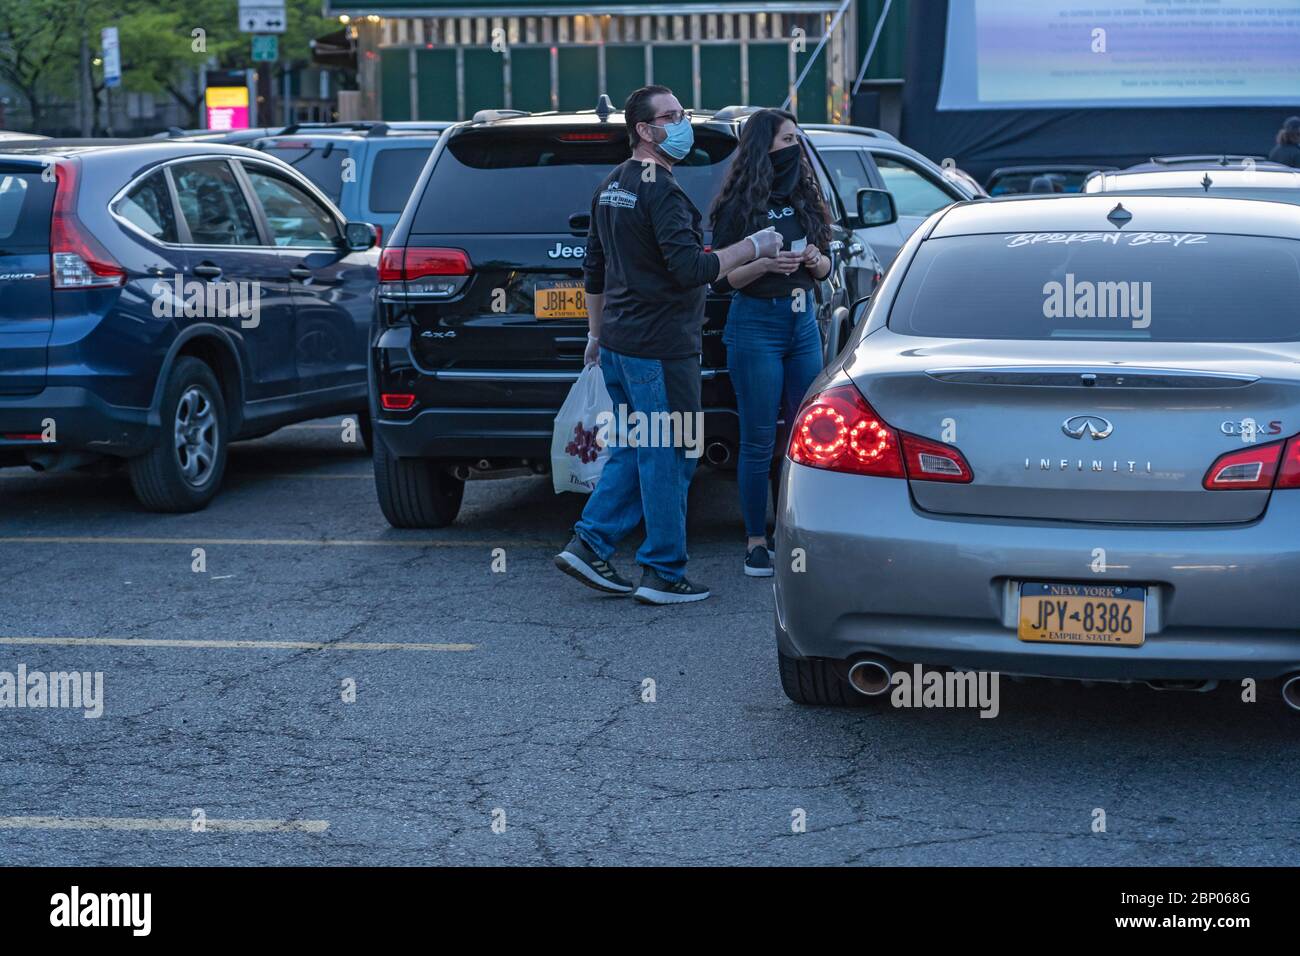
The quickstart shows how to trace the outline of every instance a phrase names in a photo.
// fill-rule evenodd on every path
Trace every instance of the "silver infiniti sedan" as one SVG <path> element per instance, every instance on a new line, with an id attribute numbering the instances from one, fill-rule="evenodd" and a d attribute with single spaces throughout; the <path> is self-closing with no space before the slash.
<path id="1" fill-rule="evenodd" d="M 798 703 L 853 704 L 885 691 L 900 664 L 1194 688 L 1229 679 L 1282 680 L 1283 698 L 1299 710 L 1300 638 L 1300 215 L 1294 205 L 1234 199 L 1080 195 L 959 203 L 929 217 L 904 245 L 845 348 L 814 383 L 794 422 L 783 472 L 776 533 L 776 629 L 782 687 Z"/>

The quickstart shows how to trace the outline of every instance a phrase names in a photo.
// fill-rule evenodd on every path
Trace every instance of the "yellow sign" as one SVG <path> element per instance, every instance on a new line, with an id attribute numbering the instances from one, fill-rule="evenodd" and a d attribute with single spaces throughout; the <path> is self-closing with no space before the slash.
<path id="1" fill-rule="evenodd" d="M 208 87 L 206 91 L 206 107 L 213 108 L 248 107 L 249 103 L 248 90 L 246 86 L 230 87 Z"/>

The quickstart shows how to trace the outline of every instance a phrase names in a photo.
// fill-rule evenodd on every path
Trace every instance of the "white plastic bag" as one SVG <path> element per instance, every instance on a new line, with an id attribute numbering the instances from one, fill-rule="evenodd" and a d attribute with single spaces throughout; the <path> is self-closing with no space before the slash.
<path id="1" fill-rule="evenodd" d="M 571 492 L 590 494 L 594 489 L 609 454 L 609 449 L 601 443 L 599 432 L 609 433 L 610 428 L 601 429 L 598 419 L 602 412 L 607 413 L 606 422 L 612 421 L 613 407 L 599 365 L 590 365 L 585 367 L 572 388 L 554 421 L 551 454 L 553 483 L 556 493 Z"/>

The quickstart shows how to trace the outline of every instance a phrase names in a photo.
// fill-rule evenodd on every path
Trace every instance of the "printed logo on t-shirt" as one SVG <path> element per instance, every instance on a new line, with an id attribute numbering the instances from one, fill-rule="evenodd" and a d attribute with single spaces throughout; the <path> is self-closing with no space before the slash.
<path id="1" fill-rule="evenodd" d="M 795 212 L 792 207 L 788 206 L 778 209 L 769 209 L 767 214 L 769 219 L 775 220 L 793 216 Z"/>
<path id="2" fill-rule="evenodd" d="M 617 184 L 612 184 L 600 193 L 597 201 L 599 205 L 630 209 L 635 207 L 638 199 L 637 194 L 623 188 Z"/>

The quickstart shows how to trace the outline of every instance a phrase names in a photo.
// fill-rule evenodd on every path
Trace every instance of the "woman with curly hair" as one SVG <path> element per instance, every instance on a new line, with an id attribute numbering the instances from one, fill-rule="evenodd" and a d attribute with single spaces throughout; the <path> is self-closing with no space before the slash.
<path id="1" fill-rule="evenodd" d="M 1300 167 L 1300 117 L 1292 116 L 1286 120 L 1276 137 L 1276 144 L 1268 157 L 1269 161 L 1280 163 L 1293 167 Z"/>
<path id="2" fill-rule="evenodd" d="M 733 293 L 724 338 L 740 421 L 738 484 L 746 535 L 745 575 L 761 577 L 773 575 L 773 555 L 768 546 L 766 519 L 769 481 L 780 413 L 789 423 L 808 387 L 822 367 L 822 345 L 815 315 L 815 286 L 831 272 L 832 264 L 825 252 L 830 242 L 829 214 L 802 145 L 795 115 L 782 110 L 766 109 L 752 114 L 745 122 L 734 159 L 712 209 L 713 246 L 722 248 L 767 225 L 775 227 L 785 240 L 780 255 L 739 266 L 715 282 L 716 291 Z"/>

